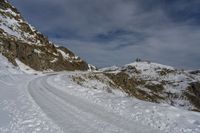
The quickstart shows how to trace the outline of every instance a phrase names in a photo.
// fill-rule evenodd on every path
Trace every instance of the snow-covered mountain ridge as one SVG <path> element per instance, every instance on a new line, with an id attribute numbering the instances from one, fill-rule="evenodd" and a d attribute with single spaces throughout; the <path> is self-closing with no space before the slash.
<path id="1" fill-rule="evenodd" d="M 150 62 L 144 62 L 136 62 L 126 65 L 122 67 L 108 68 L 101 70 L 106 75 L 112 80 L 113 80 L 115 84 L 121 88 L 130 95 L 142 100 L 159 103 L 165 103 L 187 109 L 192 110 L 200 111 L 200 84 L 199 75 L 194 73 L 182 70 L 178 70 L 172 67 Z"/>
<path id="2" fill-rule="evenodd" d="M 24 20 L 24 19 L 18 11 L 18 10 L 5 0 L 0 0 L 0 52 L 11 62 L 15 65 L 17 65 L 16 59 L 17 59 L 28 66 L 34 69 L 39 71 L 48 70 L 56 71 L 67 70 L 85 70 L 89 69 L 88 64 L 79 57 L 72 52 L 66 48 L 57 46 L 48 40 L 48 38 L 38 31 Z"/>
<path id="3" fill-rule="evenodd" d="M 200 111 L 200 85 L 199 74 L 194 71 L 189 71 L 179 70 L 169 66 L 144 61 L 135 62 L 121 67 L 114 66 L 107 68 L 100 69 L 99 71 L 92 72 L 88 74 L 81 76 L 74 77 L 74 81 L 81 85 L 88 87 L 87 82 L 93 82 L 90 80 L 96 80 L 108 85 L 102 88 L 107 88 L 109 92 L 109 88 L 118 88 L 132 97 L 145 101 L 157 103 L 162 103 L 167 104 L 181 108 L 196 111 Z M 96 88 L 94 83 L 92 88 Z"/>

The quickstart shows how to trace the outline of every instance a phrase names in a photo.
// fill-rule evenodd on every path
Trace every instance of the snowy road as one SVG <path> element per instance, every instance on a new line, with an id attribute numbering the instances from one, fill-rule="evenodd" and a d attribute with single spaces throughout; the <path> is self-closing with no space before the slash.
<path id="1" fill-rule="evenodd" d="M 128 95 L 119 89 L 109 87 L 107 83 L 97 79 L 87 79 L 80 85 L 73 81 L 73 77 L 79 77 L 91 72 L 62 72 L 54 74 L 46 74 L 39 73 L 36 75 L 34 70 L 30 74 L 26 74 L 17 69 L 8 62 L 4 57 L 0 56 L 0 133 L 92 133 L 94 132 L 101 133 L 155 133 L 159 132 L 166 133 L 200 133 L 200 113 L 189 111 L 163 104 L 150 103 L 126 96 Z M 106 77 L 103 76 L 102 79 Z"/>
<path id="2" fill-rule="evenodd" d="M 101 132 L 108 133 L 119 133 L 117 132 L 124 133 L 155 133 L 159 131 L 157 131 L 151 127 L 145 126 L 137 122 L 114 113 L 114 112 L 109 111 L 102 107 L 93 103 L 88 100 L 72 95 L 66 92 L 52 86 L 47 82 L 48 78 L 56 75 L 50 75 L 48 76 L 40 77 L 35 79 L 31 81 L 28 88 L 31 95 L 36 102 L 47 115 L 65 132 L 74 133 L 103 133 Z"/>

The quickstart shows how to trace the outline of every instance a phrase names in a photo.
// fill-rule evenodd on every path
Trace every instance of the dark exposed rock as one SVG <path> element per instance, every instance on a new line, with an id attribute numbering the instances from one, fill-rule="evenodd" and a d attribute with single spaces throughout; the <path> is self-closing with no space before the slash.
<path id="1" fill-rule="evenodd" d="M 10 38 L 2 38 L 0 37 L 1 42 L 2 42 L 0 51 L 4 56 L 8 58 L 8 60 L 14 64 L 14 65 L 18 65 L 17 64 L 15 60 L 16 58 L 20 60 L 20 61 L 34 69 L 39 71 L 48 70 L 50 69 L 55 71 L 68 70 L 86 70 L 89 68 L 88 67 L 87 63 L 79 59 L 80 60 L 73 60 L 73 62 L 71 62 L 63 58 L 63 56 L 59 53 L 54 45 L 47 45 L 43 46 L 31 45 L 20 41 L 16 41 L 12 40 L 12 42 Z M 64 49 L 67 51 L 70 51 L 66 49 Z"/>
<path id="2" fill-rule="evenodd" d="M 145 85 L 147 81 L 132 77 L 130 79 L 129 75 L 123 72 L 121 72 L 116 74 L 110 73 L 104 73 L 119 87 L 120 87 L 127 93 L 131 96 L 133 96 L 141 100 L 143 100 L 153 102 L 158 102 L 163 99 L 163 97 L 159 96 L 159 92 L 160 92 L 164 89 L 162 85 Z M 144 86 L 151 91 L 150 92 L 150 93 L 139 88 L 138 86 Z"/>
<path id="3" fill-rule="evenodd" d="M 190 83 L 189 87 L 188 87 L 184 93 L 184 94 L 187 98 L 195 107 L 193 110 L 198 111 L 200 112 L 200 82 L 192 82 L 194 83 Z"/>
<path id="4" fill-rule="evenodd" d="M 195 70 L 197 71 L 191 71 L 188 73 L 192 74 L 196 74 L 194 75 L 199 74 L 200 74 L 200 70 Z"/>
<path id="5" fill-rule="evenodd" d="M 140 71 L 135 68 L 137 67 L 132 66 L 128 66 L 126 67 L 122 67 L 122 70 L 121 71 L 133 73 L 138 73 L 136 74 L 142 73 Z"/>
<path id="6" fill-rule="evenodd" d="M 174 73 L 175 71 L 176 70 L 165 69 L 167 68 L 163 68 L 157 72 L 162 76 L 164 76 L 170 73 Z"/>
<path id="7" fill-rule="evenodd" d="M 15 8 L 4 0 L 0 0 L 0 8 L 5 10 L 5 9 L 9 8 L 13 10 L 14 12 L 19 13 L 16 8 Z"/>

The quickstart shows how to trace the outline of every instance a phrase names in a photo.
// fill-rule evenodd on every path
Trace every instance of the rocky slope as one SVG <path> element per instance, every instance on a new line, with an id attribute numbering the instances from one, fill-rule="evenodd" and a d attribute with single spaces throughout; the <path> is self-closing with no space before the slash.
<path id="1" fill-rule="evenodd" d="M 95 72 L 87 73 L 81 76 L 73 77 L 73 80 L 80 84 L 80 85 L 88 87 L 87 84 L 89 82 L 96 83 L 92 81 L 101 82 L 103 88 L 109 92 L 113 92 L 109 88 L 118 88 L 124 92 L 128 95 L 136 98 L 142 100 L 157 103 L 162 103 L 167 104 L 189 110 L 200 111 L 200 77 L 198 72 L 194 71 L 190 71 L 190 72 L 182 70 L 178 70 L 172 67 L 150 62 L 141 61 L 139 62 L 135 62 L 131 64 L 126 65 L 122 67 L 115 67 L 105 68 Z M 92 88 L 96 89 L 94 83 Z"/>
<path id="2" fill-rule="evenodd" d="M 57 46 L 50 42 L 44 35 L 39 32 L 33 27 L 27 23 L 17 10 L 17 9 L 5 0 L 0 0 L 0 53 L 7 57 L 10 62 L 17 66 L 16 59 L 17 59 L 26 65 L 34 69 L 39 71 L 50 70 L 56 71 L 67 70 L 85 70 L 89 69 L 88 64 L 69 50 L 66 48 Z"/>
<path id="3" fill-rule="evenodd" d="M 134 63 L 126 65 L 120 68 L 116 68 L 113 70 L 106 69 L 103 71 L 115 84 L 121 88 L 130 95 L 142 100 L 159 103 L 167 103 L 174 106 L 177 106 L 192 110 L 200 111 L 200 81 L 197 75 L 181 70 L 178 70 L 171 67 L 159 64 L 147 62 L 134 62 Z"/>

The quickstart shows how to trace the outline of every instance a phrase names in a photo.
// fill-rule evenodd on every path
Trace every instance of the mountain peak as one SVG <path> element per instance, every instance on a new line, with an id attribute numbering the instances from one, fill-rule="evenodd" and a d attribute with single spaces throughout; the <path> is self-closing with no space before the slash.
<path id="1" fill-rule="evenodd" d="M 79 57 L 72 52 L 66 48 L 56 46 L 48 40 L 48 38 L 38 31 L 32 26 L 26 22 L 17 9 L 5 0 L 0 0 L 0 52 L 11 62 L 15 65 L 17 65 L 16 59 L 17 59 L 26 65 L 34 69 L 39 71 L 48 70 L 58 71 L 65 70 L 85 70 L 89 69 L 88 64 Z"/>

